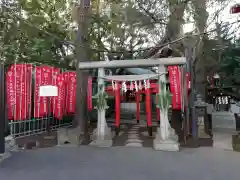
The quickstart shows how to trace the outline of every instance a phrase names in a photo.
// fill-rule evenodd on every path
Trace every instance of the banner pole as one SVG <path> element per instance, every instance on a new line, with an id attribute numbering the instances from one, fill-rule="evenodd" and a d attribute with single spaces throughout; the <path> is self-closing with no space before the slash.
<path id="1" fill-rule="evenodd" d="M 5 109 L 5 80 L 4 65 L 2 62 L 0 65 L 0 85 L 1 83 L 0 90 L 0 100 L 1 98 L 0 107 L 0 115 L 2 118 L 0 120 L 0 154 L 6 153 L 5 152 L 5 122 L 7 117 Z"/>

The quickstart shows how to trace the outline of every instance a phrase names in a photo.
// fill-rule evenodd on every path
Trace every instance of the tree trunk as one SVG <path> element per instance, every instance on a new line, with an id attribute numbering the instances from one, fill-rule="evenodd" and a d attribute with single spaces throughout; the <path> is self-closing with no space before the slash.
<path id="1" fill-rule="evenodd" d="M 205 71 L 207 63 L 208 65 L 207 58 L 204 48 L 205 49 L 206 48 L 206 44 L 208 40 L 208 38 L 207 34 L 206 34 L 198 38 L 198 40 L 199 42 L 196 48 L 196 59 L 194 65 L 194 70 L 197 75 L 195 78 L 195 83 L 197 91 L 203 95 L 204 97 L 205 93 L 205 83 L 204 83 L 206 80 Z M 198 32 L 202 33 L 205 30 L 208 17 L 208 13 L 206 8 L 206 0 L 193 0 L 192 3 L 194 11 L 194 20 L 195 20 L 198 31 Z"/>
<path id="2" fill-rule="evenodd" d="M 164 36 L 163 43 L 164 43 L 177 39 L 181 33 L 182 25 L 184 22 L 183 18 L 184 14 L 184 11 L 187 5 L 188 1 L 179 2 L 178 0 L 169 0 L 169 9 L 171 14 L 170 14 L 168 23 L 166 27 L 165 34 L 165 38 Z"/>
<path id="3" fill-rule="evenodd" d="M 80 139 L 80 143 L 84 143 L 88 138 L 88 119 L 87 98 L 87 93 L 88 71 L 86 70 L 80 70 L 78 67 L 79 63 L 86 61 L 88 61 L 88 42 L 87 38 L 88 34 L 88 26 L 89 10 L 89 6 L 85 4 L 85 0 L 80 0 L 80 6 L 78 7 L 78 11 L 77 11 L 79 16 L 78 23 L 78 27 L 76 43 L 76 47 L 77 65 L 76 64 L 77 73 L 76 104 L 76 114 L 74 120 L 74 125 L 79 127 L 80 133 L 79 131 Z"/>
<path id="4" fill-rule="evenodd" d="M 88 72 L 81 70 L 77 70 L 77 86 L 76 93 L 77 91 L 76 98 L 76 113 L 74 119 L 74 125 L 75 127 L 78 126 L 80 130 L 80 135 L 82 135 L 87 132 L 87 126 L 88 118 L 87 99 L 87 86 L 86 82 L 88 82 Z"/>
<path id="5" fill-rule="evenodd" d="M 161 46 L 163 44 L 176 40 L 181 35 L 182 29 L 182 25 L 184 22 L 183 18 L 184 14 L 184 11 L 187 5 L 190 0 L 186 0 L 182 2 L 180 2 L 177 0 L 168 0 L 169 7 L 170 13 L 169 19 L 165 29 L 165 34 L 161 41 L 157 44 Z M 153 48 L 150 52 L 148 56 L 153 56 L 158 52 L 160 48 L 158 46 L 157 48 Z M 176 48 L 180 45 L 178 44 L 174 44 L 174 48 Z"/>

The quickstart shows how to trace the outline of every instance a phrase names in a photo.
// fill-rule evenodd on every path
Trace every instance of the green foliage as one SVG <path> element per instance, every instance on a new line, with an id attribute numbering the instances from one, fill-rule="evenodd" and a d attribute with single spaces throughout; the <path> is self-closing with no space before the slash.
<path id="1" fill-rule="evenodd" d="M 0 36 L 3 41 L 1 52 L 1 57 L 8 64 L 15 62 L 41 63 L 63 67 L 68 67 L 69 63 L 68 54 L 68 46 L 64 45 L 63 40 L 70 38 L 70 33 L 67 28 L 71 25 L 70 16 L 70 11 L 67 11 L 67 6 L 66 1 L 61 0 L 57 1 L 52 1 L 20 0 L 10 4 L 6 3 L 0 10 L 1 26 Z"/>
<path id="2" fill-rule="evenodd" d="M 167 111 L 169 107 L 172 102 L 172 95 L 169 90 L 166 89 L 166 83 L 164 82 L 160 82 L 160 91 L 157 95 L 157 107 L 161 109 L 159 110 L 166 111 Z"/>
<path id="3" fill-rule="evenodd" d="M 237 42 L 231 44 L 230 46 L 223 51 L 222 56 L 222 60 L 220 64 L 219 71 L 222 75 L 223 83 L 225 85 L 238 85 L 240 82 L 240 47 L 238 41 L 235 41 Z"/>
<path id="4" fill-rule="evenodd" d="M 21 62 L 42 63 L 67 68 L 74 60 L 76 48 L 63 42 L 67 41 L 74 42 L 76 38 L 76 30 L 77 26 L 76 21 L 73 20 L 74 8 L 76 5 L 77 0 L 59 0 L 55 1 L 47 0 L 21 0 L 11 2 L 6 0 L 4 6 L 0 7 L 0 21 L 1 55 L 1 59 L 8 64 L 15 62 Z M 97 8 L 99 5 L 97 0 L 92 0 L 92 12 L 90 20 L 90 26 L 88 36 L 88 43 L 91 48 L 105 49 L 109 51 L 121 51 L 124 53 L 109 53 L 108 56 L 113 59 L 117 56 L 122 56 L 125 58 L 131 58 L 138 55 L 130 52 L 139 48 L 149 41 L 149 34 L 156 35 L 156 25 L 152 21 L 152 17 L 148 14 L 139 6 L 137 1 L 106 0 L 101 5 L 100 9 Z M 157 11 L 156 0 L 151 0 L 151 2 L 145 1 L 141 3 L 145 7 L 149 6 L 148 11 L 153 11 L 154 6 L 158 16 L 163 11 Z M 95 52 L 89 51 L 89 59 L 95 60 L 99 60 L 99 54 Z M 78 11 L 75 16 L 80 16 Z M 155 6 L 150 4 L 155 2 Z"/>
<path id="5" fill-rule="evenodd" d="M 95 108 L 99 110 L 108 109 L 109 107 L 107 104 L 107 100 L 108 96 L 106 92 L 105 92 L 103 88 L 105 87 L 103 85 L 99 85 L 98 87 L 98 91 L 96 95 L 92 97 L 94 98 L 92 99 L 97 99 L 96 106 Z"/>
<path id="6" fill-rule="evenodd" d="M 137 49 L 148 42 L 148 38 L 149 32 L 145 31 L 154 27 L 150 23 L 150 18 L 141 11 L 140 12 L 139 8 L 130 1 L 123 1 L 121 0 L 117 1 L 111 0 L 107 0 L 100 4 L 100 8 L 98 12 L 98 8 L 97 0 L 93 0 L 92 11 L 92 15 L 89 37 L 90 44 L 94 48 L 104 49 L 108 51 L 122 51 L 122 53 L 109 53 L 108 55 L 112 60 L 116 56 L 120 56 L 122 55 L 125 59 L 134 57 L 135 54 L 130 52 Z M 95 54 L 92 59 L 98 59 L 97 54 Z M 146 22 L 149 24 L 146 26 Z"/>
<path id="7" fill-rule="evenodd" d="M 76 37 L 77 21 L 71 17 L 78 17 L 80 12 L 74 12 L 77 0 L 27 0 L 9 1 L 5 0 L 7 7 L 0 7 L 0 22 L 1 54 L 1 59 L 10 64 L 14 62 L 20 62 L 43 63 L 68 68 L 70 63 L 75 61 L 75 48 L 64 41 L 75 42 Z M 178 9 L 182 2 L 174 0 L 161 1 L 155 0 L 135 0 L 131 1 L 119 0 L 104 0 L 100 5 L 98 0 L 91 0 L 91 12 L 89 20 L 88 43 L 91 48 L 102 49 L 108 51 L 120 51 L 123 53 L 108 53 L 110 60 L 121 57 L 127 59 L 143 56 L 143 52 L 136 53 L 132 52 L 149 44 L 159 43 L 164 35 L 163 33 L 167 26 L 172 27 L 173 33 L 165 32 L 170 34 L 174 33 L 176 23 L 183 23 L 182 18 L 174 18 L 171 25 L 168 24 L 170 15 L 169 10 L 174 14 L 173 10 Z M 99 60 L 103 55 L 89 49 L 89 59 L 94 60 Z"/>

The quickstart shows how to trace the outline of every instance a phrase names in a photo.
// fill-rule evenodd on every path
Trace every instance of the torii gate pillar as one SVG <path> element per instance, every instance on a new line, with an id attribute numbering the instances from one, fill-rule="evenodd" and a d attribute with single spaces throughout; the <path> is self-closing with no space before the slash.
<path id="1" fill-rule="evenodd" d="M 97 109 L 98 113 L 98 115 L 97 128 L 94 130 L 92 138 L 93 141 L 89 144 L 91 145 L 105 147 L 111 147 L 112 145 L 112 134 L 111 129 L 107 126 L 105 114 L 106 110 L 104 109 Z M 105 73 L 104 68 L 98 68 L 98 88 L 101 87 L 103 88 L 97 90 L 99 91 L 97 92 L 101 91 L 105 91 L 105 87 L 104 79 L 100 77 L 104 77 L 105 75 Z"/>

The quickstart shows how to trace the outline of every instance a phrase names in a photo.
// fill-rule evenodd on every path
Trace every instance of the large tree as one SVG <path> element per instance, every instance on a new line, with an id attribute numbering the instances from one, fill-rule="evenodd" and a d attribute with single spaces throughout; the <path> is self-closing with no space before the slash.
<path id="1" fill-rule="evenodd" d="M 69 29 L 71 22 L 70 9 L 66 3 L 66 1 L 37 1 L 33 0 L 33 1 L 22 0 L 20 1 L 2 1 L 1 12 L 1 26 L 2 30 L 0 36 L 3 40 L 2 46 L 4 49 L 2 55 L 7 63 L 20 62 L 39 63 L 43 63 L 63 67 L 68 67 L 68 49 L 71 48 L 68 44 L 63 41 L 70 40 L 72 33 L 72 29 Z"/>

